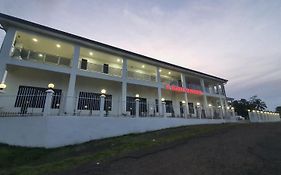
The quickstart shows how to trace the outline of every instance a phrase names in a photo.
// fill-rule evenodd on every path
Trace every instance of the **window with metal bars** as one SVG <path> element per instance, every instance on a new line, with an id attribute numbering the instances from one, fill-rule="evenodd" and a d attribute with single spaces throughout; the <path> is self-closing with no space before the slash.
<path id="1" fill-rule="evenodd" d="M 46 97 L 46 92 L 47 88 L 36 87 L 28 86 L 19 86 L 19 87 L 16 99 L 14 106 L 15 107 L 40 108 L 44 108 Z M 54 94 L 52 99 L 52 103 L 51 107 L 57 109 L 60 107 L 61 97 L 62 90 L 58 89 L 52 89 L 54 90 Z"/>
<path id="2" fill-rule="evenodd" d="M 79 92 L 78 104 L 77 108 L 79 109 L 77 110 L 100 110 L 100 96 L 103 94 L 88 92 Z M 110 95 L 106 94 L 104 108 L 105 111 L 111 111 L 112 107 L 112 95 Z"/>

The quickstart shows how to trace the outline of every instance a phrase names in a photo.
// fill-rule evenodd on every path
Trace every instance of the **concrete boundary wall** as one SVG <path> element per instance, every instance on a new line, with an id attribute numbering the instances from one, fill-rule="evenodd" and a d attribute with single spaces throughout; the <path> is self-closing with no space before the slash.
<path id="1" fill-rule="evenodd" d="M 139 118 L 105 117 L 86 117 L 64 116 L 50 116 L 48 117 L 12 117 L 0 118 L 0 142 L 13 145 L 32 147 L 40 147 L 51 148 L 82 143 L 92 140 L 110 137 L 123 135 L 131 133 L 139 133 L 167 128 L 187 125 L 208 124 L 213 124 L 224 123 L 226 120 L 216 119 L 193 119 L 171 118 Z"/>

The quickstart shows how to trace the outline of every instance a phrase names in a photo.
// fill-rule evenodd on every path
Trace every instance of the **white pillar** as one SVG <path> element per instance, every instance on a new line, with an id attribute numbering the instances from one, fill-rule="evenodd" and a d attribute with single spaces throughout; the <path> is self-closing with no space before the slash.
<path id="1" fill-rule="evenodd" d="M 47 95 L 46 93 L 46 98 L 44 106 L 44 109 L 43 116 L 49 116 L 51 114 L 51 110 L 52 100 L 54 92 L 52 89 L 49 89 L 46 91 Z"/>
<path id="2" fill-rule="evenodd" d="M 207 107 L 208 105 L 206 93 L 205 84 L 203 79 L 200 79 L 201 89 L 202 87 L 203 93 L 203 108 L 205 112 L 206 117 L 207 117 L 207 113 L 206 110 L 207 112 Z"/>
<path id="3" fill-rule="evenodd" d="M 135 111 L 136 109 L 135 114 L 136 112 L 136 117 L 139 117 L 139 105 L 140 107 L 139 103 L 140 105 L 139 100 L 138 98 L 134 101 L 136 102 L 136 106 Z"/>
<path id="4" fill-rule="evenodd" d="M 219 93 L 220 105 L 221 107 L 222 119 L 225 114 L 225 110 L 223 101 L 222 96 L 223 96 L 221 92 L 221 88 L 220 90 L 219 85 L 216 85 L 217 89 Z"/>
<path id="5" fill-rule="evenodd" d="M 188 95 L 185 91 L 184 95 L 184 99 L 186 103 L 185 104 L 186 112 L 186 116 L 184 117 L 188 117 L 189 115 L 188 99 Z M 186 88 L 187 87 L 186 84 L 186 79 L 184 74 L 181 74 L 182 87 Z"/>
<path id="6" fill-rule="evenodd" d="M 10 58 L 10 54 L 11 50 L 14 40 L 16 32 L 17 31 L 13 28 L 8 28 L 8 29 L 4 38 L 0 51 L 0 80 L 3 80 L 5 75 L 7 62 L 8 62 Z"/>
<path id="7" fill-rule="evenodd" d="M 127 111 L 126 107 L 127 103 L 126 104 L 127 96 L 127 59 L 125 58 L 123 58 L 122 73 L 122 91 L 121 104 L 122 114 L 125 115 L 127 114 Z"/>
<path id="8" fill-rule="evenodd" d="M 157 78 L 157 82 L 158 88 L 157 86 L 158 96 L 158 110 L 159 116 L 162 116 L 163 114 L 162 101 L 161 103 L 162 95 L 162 86 L 160 73 L 160 69 L 158 66 L 156 70 L 157 72 L 156 71 Z"/>
<path id="9" fill-rule="evenodd" d="M 105 100 L 105 96 L 103 93 L 100 97 L 100 117 L 104 117 L 104 110 Z"/>
<path id="10" fill-rule="evenodd" d="M 163 111 L 161 99 L 162 99 L 162 88 L 158 87 L 158 111 L 160 116 L 162 116 L 164 114 Z"/>
<path id="11" fill-rule="evenodd" d="M 208 107 L 210 108 L 210 112 L 211 114 L 210 113 L 212 120 L 214 117 L 214 115 L 213 106 Z"/>
<path id="12" fill-rule="evenodd" d="M 70 75 L 68 85 L 68 87 L 65 100 L 65 110 L 64 110 L 66 114 L 74 115 L 76 108 L 76 103 L 75 90 L 76 80 L 78 68 L 79 59 L 80 55 L 80 48 L 77 44 L 74 48 L 74 52 L 72 62 Z"/>
<path id="13" fill-rule="evenodd" d="M 165 101 L 162 101 L 162 105 L 163 113 L 163 117 L 166 117 L 166 107 L 165 103 L 166 105 Z"/>

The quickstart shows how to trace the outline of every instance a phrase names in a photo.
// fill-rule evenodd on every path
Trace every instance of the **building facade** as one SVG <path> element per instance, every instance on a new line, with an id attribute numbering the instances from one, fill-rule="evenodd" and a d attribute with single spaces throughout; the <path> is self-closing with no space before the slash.
<path id="1" fill-rule="evenodd" d="M 222 118 L 227 116 L 227 108 L 226 95 L 224 87 L 228 80 L 161 61 L 145 56 L 84 38 L 10 16 L 0 14 L 0 23 L 6 34 L 0 51 L 0 77 L 1 85 L 0 89 L 1 113 L 18 114 L 41 114 L 46 96 L 45 92 L 49 83 L 54 85 L 54 95 L 52 101 L 52 110 L 54 115 L 93 115 L 99 114 L 101 90 L 106 90 L 105 95 L 104 112 L 109 116 L 136 116 L 136 98 L 140 106 L 137 112 L 141 117 L 152 116 L 209 118 Z"/>

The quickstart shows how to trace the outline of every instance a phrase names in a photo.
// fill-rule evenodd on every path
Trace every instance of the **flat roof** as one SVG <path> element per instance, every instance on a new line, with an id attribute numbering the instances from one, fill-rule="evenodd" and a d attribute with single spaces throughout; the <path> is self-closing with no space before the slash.
<path id="1" fill-rule="evenodd" d="M 211 75 L 201 72 L 190 69 L 173 64 L 166 62 L 150 57 L 136 53 L 126 50 L 116 47 L 106 44 L 96 41 L 92 40 L 76 35 L 59 30 L 42 25 L 18 18 L 8 15 L 1 13 L 0 14 L 0 22 L 3 28 L 4 29 L 5 29 L 13 23 L 23 24 L 26 25 L 43 30 L 46 30 L 55 33 L 72 38 L 87 42 L 93 44 L 103 47 L 109 48 L 115 51 L 139 57 L 146 59 L 150 61 L 157 62 L 162 64 L 166 64 L 168 66 L 174 67 L 178 69 L 186 71 L 195 73 L 201 75 L 206 76 L 210 78 L 218 80 L 224 82 L 225 84 L 228 80 L 215 76 Z"/>

